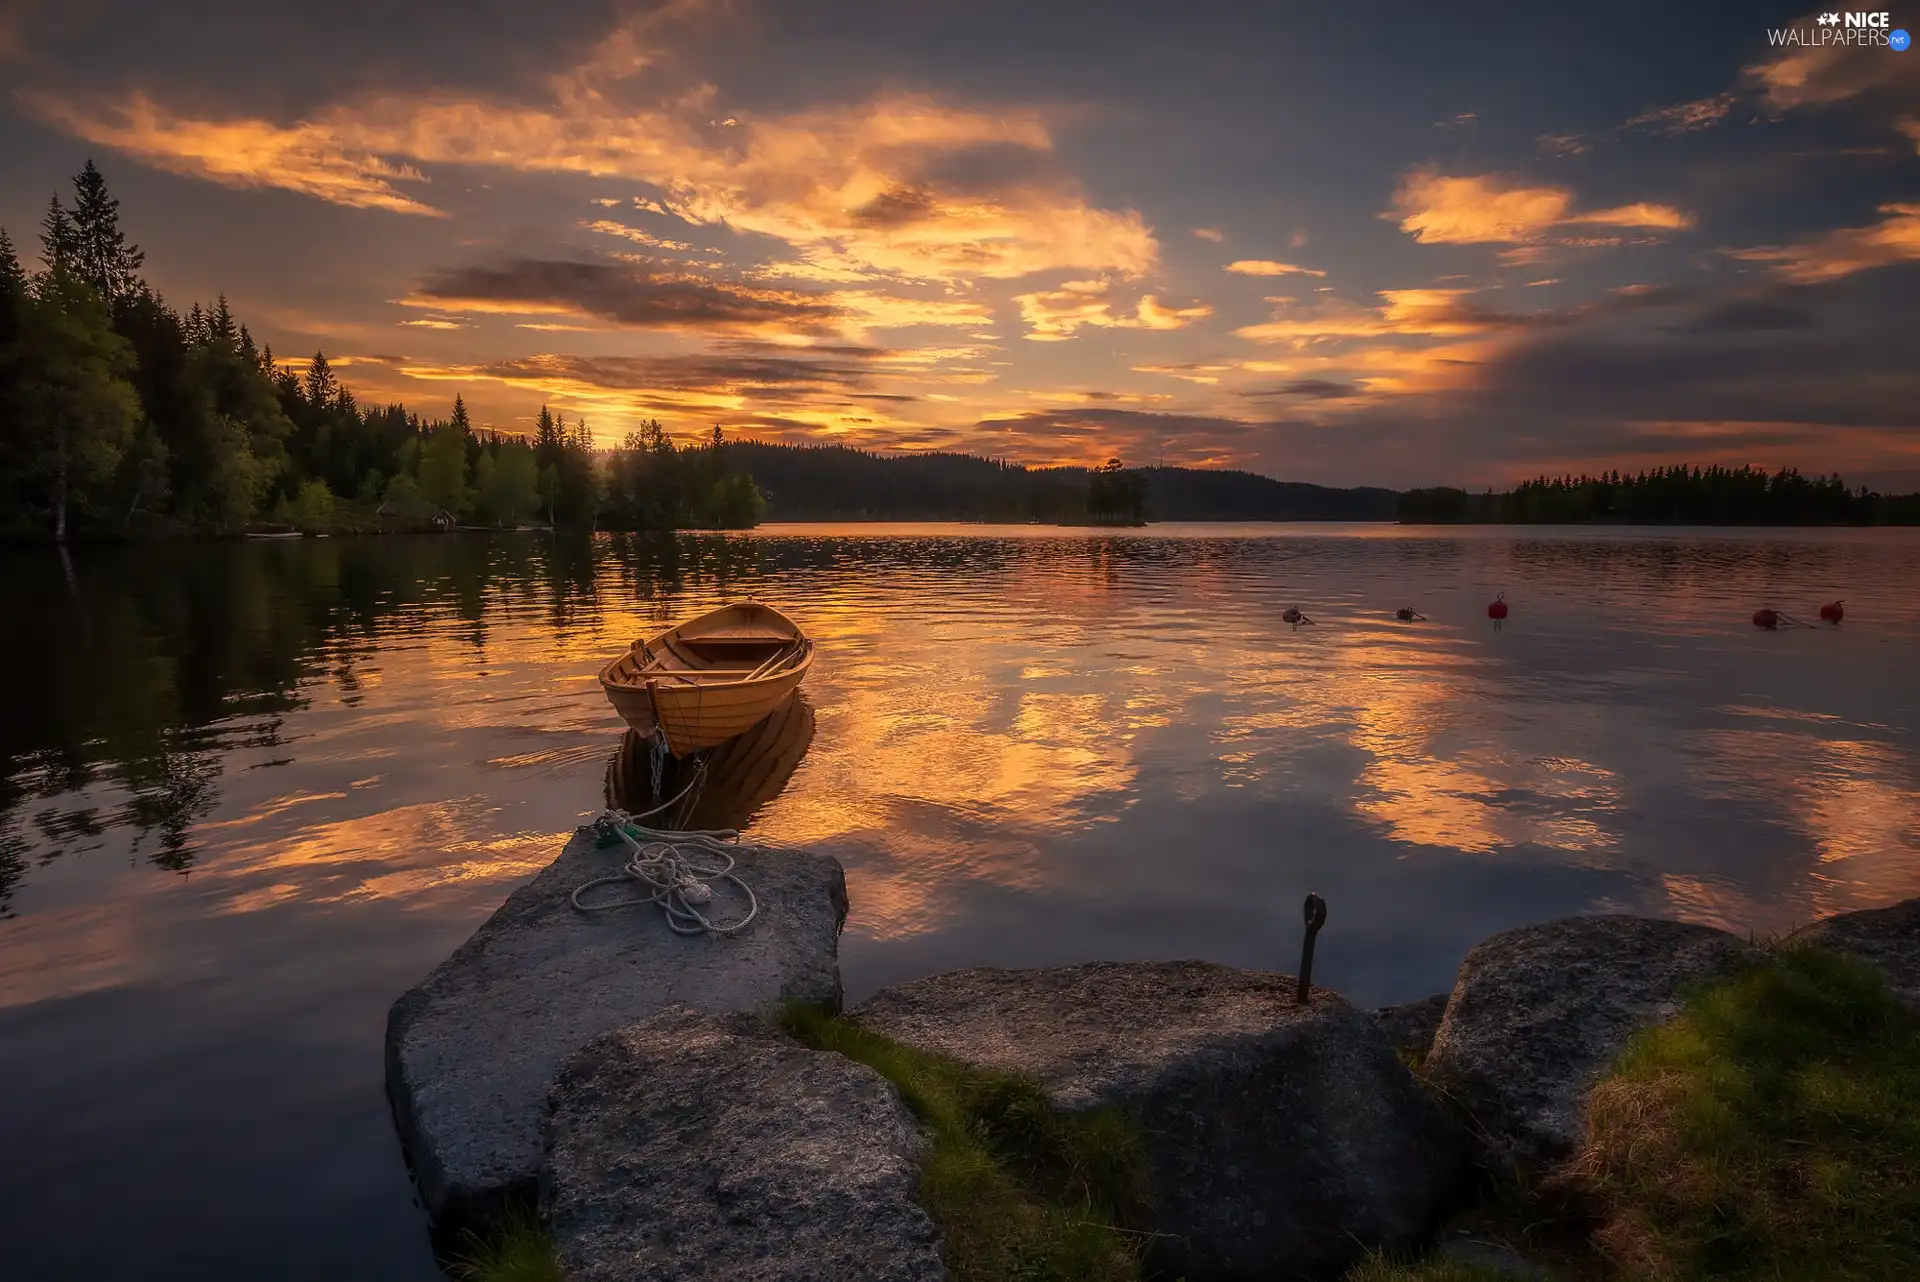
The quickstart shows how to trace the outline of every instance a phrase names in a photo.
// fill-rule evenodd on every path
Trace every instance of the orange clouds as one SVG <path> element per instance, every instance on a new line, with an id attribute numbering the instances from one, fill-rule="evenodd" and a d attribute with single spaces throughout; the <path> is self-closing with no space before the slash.
<path id="1" fill-rule="evenodd" d="M 1793 46 L 1775 56 L 1744 68 L 1743 79 L 1758 91 L 1766 106 L 1777 112 L 1834 104 L 1895 83 L 1911 73 L 1907 59 L 1885 53 L 1832 44 Z"/>
<path id="2" fill-rule="evenodd" d="M 1646 202 L 1581 213 L 1572 212 L 1573 192 L 1563 187 L 1527 184 L 1497 175 L 1449 177 L 1427 167 L 1408 172 L 1393 195 L 1394 211 L 1382 216 L 1397 219 L 1400 227 L 1422 243 L 1459 244 L 1532 244 L 1542 242 L 1553 229 L 1570 223 L 1670 230 L 1692 227 L 1692 216 L 1674 207 Z"/>
<path id="3" fill-rule="evenodd" d="M 1260 342 L 1289 342 L 1299 345 L 1333 339 L 1397 336 L 1427 337 L 1475 334 L 1515 322 L 1512 318 L 1474 308 L 1463 301 L 1473 290 L 1426 288 L 1379 291 L 1383 302 L 1379 308 L 1361 308 L 1339 303 L 1295 314 L 1282 305 L 1270 321 L 1234 330 L 1237 336 Z"/>
<path id="4" fill-rule="evenodd" d="M 517 259 L 486 267 L 470 267 L 436 273 L 396 303 L 442 313 L 564 317 L 601 320 L 629 329 L 759 337 L 799 345 L 828 336 L 860 340 L 868 330 L 939 326 L 976 328 L 992 325 L 992 309 L 970 298 L 906 298 L 866 289 L 813 293 L 719 279 L 641 262 L 631 264 L 567 260 Z"/>
<path id="5" fill-rule="evenodd" d="M 583 223 L 586 229 L 606 235 L 622 238 L 645 246 L 675 251 L 687 251 L 694 247 L 689 243 L 659 238 L 644 230 L 609 220 L 602 219 Z"/>
<path id="6" fill-rule="evenodd" d="M 1401 229 L 1423 243 L 1471 244 L 1527 241 L 1539 235 L 1559 222 L 1571 203 L 1571 192 L 1557 187 L 1529 187 L 1508 183 L 1492 175 L 1476 177 L 1446 177 L 1431 169 L 1416 169 L 1404 177 L 1393 198 Z"/>
<path id="7" fill-rule="evenodd" d="M 1563 224 L 1590 224 L 1631 228 L 1643 228 L 1669 230 L 1684 230 L 1696 225 L 1692 215 L 1670 206 L 1644 202 L 1637 202 L 1615 208 L 1570 215 L 1561 220 Z"/>
<path id="8" fill-rule="evenodd" d="M 1277 276 L 1291 274 L 1298 274 L 1321 278 L 1327 276 L 1325 271 L 1272 260 L 1249 260 L 1232 261 L 1223 269 L 1232 273 L 1256 276 Z"/>
<path id="9" fill-rule="evenodd" d="M 1892 203 L 1880 205 L 1879 212 L 1885 216 L 1878 222 L 1864 227 L 1840 228 L 1796 245 L 1730 250 L 1731 256 L 1748 261 L 1771 263 L 1778 274 L 1795 283 L 1815 283 L 1836 279 L 1859 271 L 1920 260 L 1920 203 Z"/>
<path id="10" fill-rule="evenodd" d="M 1063 282 L 1057 289 L 1016 295 L 1014 299 L 1030 329 L 1027 339 L 1042 342 L 1063 341 L 1076 337 L 1081 327 L 1162 330 L 1178 329 L 1212 314 L 1212 308 L 1203 304 L 1185 308 L 1168 307 L 1151 294 L 1141 297 L 1132 313 L 1115 310 L 1111 281 L 1102 279 Z"/>
<path id="11" fill-rule="evenodd" d="M 276 187 L 350 207 L 441 217 L 442 212 L 399 190 L 394 183 L 427 181 L 418 169 L 346 143 L 332 127 L 302 122 L 284 128 L 259 119 L 207 120 L 179 116 L 136 93 L 112 107 L 89 113 L 41 94 L 27 99 L 45 118 L 88 141 L 116 148 L 160 169 L 238 187 Z"/>
<path id="12" fill-rule="evenodd" d="M 848 280 L 878 276 L 947 281 L 1015 277 L 1047 269 L 1095 270 L 1136 277 L 1156 266 L 1157 244 L 1138 212 L 1094 208 L 1067 177 L 1047 167 L 1052 138 L 1036 114 L 1019 111 L 974 112 L 910 94 L 773 118 L 705 124 L 707 89 L 686 103 L 625 103 L 601 87 L 572 75 L 554 78 L 549 102 L 537 106 L 461 97 L 389 97 L 339 105 L 284 127 L 259 118 L 207 119 L 170 111 L 137 94 L 109 106 L 83 107 L 41 96 L 33 100 L 42 115 L 87 140 L 115 147 L 158 167 L 231 185 L 279 187 L 351 207 L 429 215 L 441 212 L 395 184 L 425 181 L 419 165 L 471 165 L 639 181 L 665 192 L 662 209 L 692 224 L 718 224 L 775 238 L 797 249 L 801 263 Z M 946 162 L 971 156 L 1024 153 L 1031 161 L 963 182 L 937 176 Z"/>

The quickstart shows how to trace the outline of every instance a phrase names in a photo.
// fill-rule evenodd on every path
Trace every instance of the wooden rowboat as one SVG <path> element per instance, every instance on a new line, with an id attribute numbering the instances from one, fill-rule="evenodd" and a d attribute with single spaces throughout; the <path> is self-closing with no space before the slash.
<path id="1" fill-rule="evenodd" d="M 721 743 L 748 730 L 791 697 L 812 665 L 813 643 L 792 620 L 773 607 L 749 600 L 728 605 L 635 644 L 600 671 L 600 682 L 615 710 L 643 738 L 662 731 L 672 755 L 680 758 Z"/>

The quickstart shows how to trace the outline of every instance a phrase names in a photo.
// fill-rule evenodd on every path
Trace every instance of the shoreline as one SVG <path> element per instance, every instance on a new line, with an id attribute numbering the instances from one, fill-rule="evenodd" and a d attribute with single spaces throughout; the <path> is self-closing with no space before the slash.
<path id="1" fill-rule="evenodd" d="M 837 937 L 851 905 L 836 860 L 816 852 L 743 850 L 767 885 L 758 939 L 697 940 L 693 972 L 651 912 L 618 928 L 619 965 L 557 895 L 605 859 L 585 830 L 392 1011 L 387 1079 L 401 1140 L 444 1241 L 455 1228 L 486 1250 L 551 1262 L 552 1276 L 592 1276 L 697 1224 L 698 1250 L 663 1252 L 660 1279 L 694 1278 L 716 1256 L 744 1266 L 834 1257 L 849 1280 L 1002 1276 L 1011 1259 L 1066 1259 L 1079 1250 L 1055 1225 L 1058 1214 L 1084 1219 L 1106 1263 L 1075 1278 L 1330 1276 L 1354 1282 L 1433 1282 L 1457 1276 L 1615 1278 L 1610 1224 L 1658 1205 L 1604 1183 L 1586 1192 L 1590 1166 L 1656 1185 L 1675 1177 L 1633 1157 L 1648 1110 L 1615 1105 L 1674 1022 L 1711 1022 L 1733 1001 L 1765 1024 L 1877 1020 L 1900 1048 L 1920 1039 L 1920 899 L 1829 917 L 1765 944 L 1673 920 L 1597 913 L 1504 930 L 1469 949 L 1448 992 L 1371 1012 L 1286 974 L 1194 960 L 958 969 L 891 986 L 841 1011 Z M 1776 1123 L 1764 1111 L 1741 1123 L 1756 1130 L 1737 1186 L 1708 1193 L 1764 1219 L 1770 1166 L 1800 1160 L 1799 1143 L 1825 1144 L 1816 1109 Z M 485 1063 L 485 1045 L 529 1044 L 528 1019 L 542 1025 L 539 1069 L 515 1086 L 508 1119 L 524 1155 L 498 1167 L 499 1087 L 465 1084 L 436 1065 Z M 1712 1042 L 1716 1056 L 1874 1076 L 1891 1072 L 1876 1045 L 1784 1038 L 1780 1050 L 1740 1050 L 1754 1041 Z M 562 964 L 592 1016 L 558 1026 L 514 1000 L 513 990 L 546 984 Z M 821 1239 L 809 1208 L 822 1186 L 859 1202 L 870 1240 Z M 1105 1189 L 1082 1211 L 1035 1174 L 1055 1160 L 1099 1162 Z M 795 1000 L 753 956 L 771 947 L 825 995 Z M 669 1211 L 604 1212 L 631 1199 L 638 1171 L 649 1188 L 675 1188 Z M 1678 1259 L 1697 1248 L 1683 1227 L 1640 1249 Z M 1801 1216 L 1798 1233 L 1855 1241 L 1816 1209 Z M 991 1175 L 992 1194 L 941 1174 L 954 1161 Z M 750 1180 L 753 1212 L 707 1190 Z M 689 1127 L 716 1140 L 693 1156 L 674 1137 Z M 1801 1006 L 1782 1010 L 1772 989 L 1800 984 Z M 1025 1097 L 1018 1126 L 1001 1109 L 1010 1089 Z M 1865 1233 L 1860 1251 L 1903 1249 Z M 1340 1137 L 1338 1143 L 1299 1145 L 1300 1133 Z M 970 1208 L 989 1195 L 1000 1209 L 984 1218 Z M 1094 1156 L 1046 1157 L 1059 1144 Z M 1903 1160 L 1898 1137 L 1882 1159 Z"/>

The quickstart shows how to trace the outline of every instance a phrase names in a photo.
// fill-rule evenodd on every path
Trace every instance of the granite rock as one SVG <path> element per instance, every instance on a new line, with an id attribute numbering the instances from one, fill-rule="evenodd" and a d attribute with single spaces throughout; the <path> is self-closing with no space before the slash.
<path id="1" fill-rule="evenodd" d="M 760 898 L 759 916 L 733 937 L 675 935 L 656 908 L 641 906 L 584 914 L 571 907 L 570 895 L 582 882 L 614 872 L 629 854 L 623 845 L 601 850 L 584 830 L 573 838 L 554 862 L 514 892 L 474 935 L 390 1010 L 386 1038 L 386 1078 L 397 1126 L 413 1166 L 426 1211 L 442 1227 L 491 1214 L 512 1197 L 531 1197 L 539 1168 L 547 1089 L 564 1057 L 594 1038 L 680 1002 L 704 1011 L 771 1011 L 790 999 L 837 1008 L 841 994 L 836 945 L 848 905 L 839 863 L 825 855 L 741 847 L 736 870 Z M 736 909 L 727 888 L 716 891 L 716 913 Z"/>
<path id="2" fill-rule="evenodd" d="M 938 1232 L 913 1196 L 925 1138 L 892 1087 L 873 1070 L 838 1055 L 805 1048 L 752 1014 L 710 1015 L 678 1006 L 598 1038 L 571 1055 L 554 1080 L 540 1187 L 542 1209 L 568 1282 L 672 1282 L 694 1278 L 731 1282 L 942 1282 L 946 1275 Z"/>
<path id="3" fill-rule="evenodd" d="M 1570 1157 L 1583 1137 L 1585 1096 L 1634 1032 L 1676 1014 L 1687 989 L 1758 959 L 1759 952 L 1731 934 L 1705 926 L 1611 914 L 1573 918 L 1512 930 L 1493 936 L 1468 953 L 1423 1069 L 1427 1079 L 1470 1112 L 1496 1166 L 1549 1172 Z"/>
<path id="4" fill-rule="evenodd" d="M 1144 1155 L 1150 1264 L 1167 1276 L 1189 1279 L 1270 1278 L 1334 1272 L 1372 1247 L 1399 1249 L 1420 1242 L 1460 1187 L 1466 1165 L 1465 1136 L 1401 1063 L 1370 1015 L 1321 988 L 1306 1007 L 1295 1006 L 1293 978 L 1197 962 L 1082 965 L 1044 970 L 974 969 L 945 974 L 883 991 L 853 1012 L 862 1025 L 908 1045 L 1037 1080 L 1064 1111 L 1117 1106 L 1140 1125 Z"/>
<path id="5" fill-rule="evenodd" d="M 1396 1050 L 1423 1059 L 1429 1052 L 1444 1014 L 1449 995 L 1443 992 L 1412 1002 L 1374 1009 L 1371 1013 L 1373 1018 Z"/>

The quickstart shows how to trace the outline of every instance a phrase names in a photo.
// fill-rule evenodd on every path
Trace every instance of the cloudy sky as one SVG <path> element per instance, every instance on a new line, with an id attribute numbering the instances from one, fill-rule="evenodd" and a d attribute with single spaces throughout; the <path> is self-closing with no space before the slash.
<path id="1" fill-rule="evenodd" d="M 977 451 L 1032 462 L 1161 459 L 1333 483 L 1500 483 L 1545 470 L 1714 461 L 1830 470 L 1885 487 L 1920 489 L 1920 54 L 1886 46 L 1774 46 L 1768 29 L 1820 30 L 1816 14 L 1762 3 L 1616 6 L 822 0 L 686 0 L 633 4 L 508 0 L 0 0 L 0 223 L 29 245 L 47 197 L 91 154 L 106 172 L 158 288 L 179 305 L 221 293 L 280 356 L 326 351 L 358 394 L 441 413 L 461 390 L 480 421 L 515 431 L 549 401 L 611 441 L 644 416 L 687 434 L 719 421 L 743 436 Z"/>

